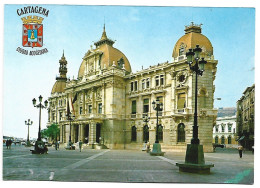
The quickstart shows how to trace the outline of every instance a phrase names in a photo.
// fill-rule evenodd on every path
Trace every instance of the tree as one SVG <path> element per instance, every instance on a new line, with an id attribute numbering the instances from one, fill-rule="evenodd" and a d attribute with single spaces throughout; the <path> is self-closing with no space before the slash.
<path id="1" fill-rule="evenodd" d="M 51 123 L 51 127 L 50 125 L 47 129 L 43 129 L 41 132 L 42 137 L 52 138 L 50 139 L 52 140 L 57 139 L 57 137 L 60 133 L 60 128 L 59 130 L 58 124 L 54 124 L 56 123 L 52 124 Z"/>

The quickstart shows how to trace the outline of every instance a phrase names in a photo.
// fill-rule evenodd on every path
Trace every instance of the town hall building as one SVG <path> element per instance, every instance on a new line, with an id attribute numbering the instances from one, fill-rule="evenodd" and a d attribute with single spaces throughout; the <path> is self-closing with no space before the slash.
<path id="1" fill-rule="evenodd" d="M 85 54 L 79 67 L 77 79 L 68 80 L 67 75 L 67 61 L 64 52 L 59 62 L 60 65 L 59 70 L 60 75 L 57 77 L 49 98 L 48 125 L 57 122 L 60 128 L 60 143 L 68 143 L 70 135 L 73 144 L 81 140 L 94 148 L 100 144 L 104 145 L 108 148 L 113 149 L 141 149 L 144 143 L 148 141 L 152 144 L 155 142 L 156 128 L 156 112 L 152 106 L 152 102 L 158 100 L 163 104 L 162 111 L 159 112 L 159 124 L 158 133 L 159 141 L 163 149 L 170 149 L 178 151 L 186 151 L 186 145 L 190 143 L 192 136 L 192 129 L 194 117 L 195 95 L 195 74 L 191 71 L 187 63 L 185 54 L 191 48 L 195 48 L 198 44 L 202 50 L 201 56 L 207 61 L 203 75 L 198 77 L 198 116 L 199 136 L 200 142 L 203 146 L 205 152 L 213 152 L 212 144 L 213 128 L 216 122 L 217 111 L 214 107 L 214 95 L 215 87 L 214 82 L 216 74 L 218 61 L 214 59 L 213 51 L 213 47 L 209 39 L 203 35 L 201 25 L 192 24 L 185 27 L 185 33 L 176 43 L 173 49 L 171 62 L 164 62 L 139 71 L 135 73 L 132 71 L 130 62 L 122 52 L 113 46 L 115 42 L 107 37 L 106 31 L 104 26 L 102 35 L 99 41 L 95 42 L 95 47 L 88 50 Z M 73 115 L 72 120 L 67 118 L 68 104 Z M 143 121 L 146 116 L 150 118 L 148 122 Z"/>

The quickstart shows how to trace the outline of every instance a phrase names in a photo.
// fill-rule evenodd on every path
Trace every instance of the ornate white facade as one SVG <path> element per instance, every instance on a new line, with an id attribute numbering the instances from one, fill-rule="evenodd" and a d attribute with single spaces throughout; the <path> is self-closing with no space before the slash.
<path id="1" fill-rule="evenodd" d="M 226 144 L 224 145 L 228 148 L 235 148 L 237 147 L 236 134 L 236 116 L 232 116 L 228 117 L 218 117 L 216 121 L 216 125 L 213 128 L 213 143 L 218 144 Z"/>
<path id="2" fill-rule="evenodd" d="M 152 102 L 158 99 L 163 103 L 163 109 L 159 114 L 159 139 L 162 149 L 185 150 L 192 137 L 192 130 L 194 114 L 194 98 L 195 76 L 189 69 L 185 55 L 189 48 L 194 48 L 198 44 L 202 49 L 202 55 L 207 62 L 204 74 L 198 78 L 198 114 L 199 138 L 204 147 L 205 152 L 212 152 L 212 129 L 216 120 L 217 110 L 213 108 L 215 87 L 214 84 L 218 61 L 214 59 L 213 52 L 213 48 L 209 40 L 205 36 L 201 34 L 201 25 L 196 25 L 192 24 L 185 27 L 185 35 L 178 40 L 174 47 L 172 56 L 173 58 L 172 62 L 165 62 L 134 73 L 131 72 L 131 66 L 128 60 L 124 54 L 113 46 L 114 42 L 106 36 L 105 26 L 101 39 L 95 43 L 96 49 L 91 49 L 86 53 L 80 66 L 77 80 L 65 80 L 60 78 L 66 77 L 66 66 L 67 62 L 64 55 L 60 61 L 60 75 L 53 87 L 51 97 L 49 97 L 50 106 L 49 111 L 49 125 L 57 120 L 61 130 L 60 141 L 65 143 L 68 142 L 70 131 L 70 123 L 67 119 L 66 114 L 68 100 L 74 99 L 77 94 L 77 101 L 73 104 L 75 113 L 75 120 L 71 122 L 72 124 L 71 134 L 72 142 L 76 142 L 80 140 L 87 142 L 94 147 L 100 142 L 109 148 L 114 149 L 118 148 L 133 149 L 141 149 L 146 139 L 149 139 L 150 143 L 154 143 L 155 139 L 156 123 L 156 112 L 152 107 Z M 146 127 L 143 121 L 145 115 L 151 118 Z"/>

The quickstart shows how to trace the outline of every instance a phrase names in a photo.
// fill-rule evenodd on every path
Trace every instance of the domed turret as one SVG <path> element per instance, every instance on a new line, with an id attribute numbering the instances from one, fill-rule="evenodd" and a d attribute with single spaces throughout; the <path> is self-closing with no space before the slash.
<path id="1" fill-rule="evenodd" d="M 192 21 L 190 26 L 186 26 L 184 32 L 185 30 L 185 35 L 182 36 L 177 42 L 174 47 L 172 55 L 173 58 L 177 58 L 179 56 L 187 54 L 185 53 L 191 48 L 195 48 L 197 44 L 198 45 L 202 48 L 202 54 L 200 54 L 205 56 L 205 57 L 213 55 L 213 48 L 211 43 L 209 39 L 201 33 L 201 25 L 203 24 L 197 25 L 193 24 L 193 22 Z"/>
<path id="2" fill-rule="evenodd" d="M 113 47 L 114 41 L 108 38 L 106 34 L 105 28 L 104 24 L 103 32 L 100 40 L 94 43 L 96 47 L 95 49 L 90 49 L 85 55 L 82 62 L 78 72 L 78 77 L 80 78 L 84 76 L 84 74 L 88 74 L 99 70 L 102 69 L 111 67 L 112 65 L 122 69 L 123 67 L 127 72 L 131 72 L 131 67 L 129 62 L 126 56 L 119 50 Z"/>
<path id="3" fill-rule="evenodd" d="M 67 63 L 66 59 L 64 55 L 64 51 L 63 50 L 63 54 L 60 60 L 59 61 L 60 66 L 59 68 L 59 72 L 60 74 L 57 78 L 56 76 L 56 81 L 52 89 L 51 94 L 64 92 L 64 90 L 66 86 L 67 76 L 66 78 L 67 68 Z"/>

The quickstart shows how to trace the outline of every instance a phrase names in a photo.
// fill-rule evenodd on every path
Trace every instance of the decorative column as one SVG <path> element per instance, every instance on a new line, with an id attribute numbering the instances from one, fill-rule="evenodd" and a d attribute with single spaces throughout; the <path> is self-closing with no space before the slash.
<path id="1" fill-rule="evenodd" d="M 75 133 L 74 128 L 74 124 L 71 124 L 71 142 L 74 143 L 75 139 L 74 141 L 75 136 L 74 138 L 74 131 Z"/>
<path id="2" fill-rule="evenodd" d="M 85 91 L 84 89 L 82 93 L 83 97 L 83 99 L 82 103 L 83 101 L 82 106 L 82 113 L 85 115 L 86 114 L 85 109 Z"/>
<path id="3" fill-rule="evenodd" d="M 91 101 L 92 109 L 92 114 L 94 114 L 94 110 L 96 114 L 95 107 L 95 92 L 94 94 L 95 90 L 94 92 L 94 87 L 91 88 L 92 102 Z"/>
<path id="4" fill-rule="evenodd" d="M 79 126 L 78 139 L 79 142 L 80 140 L 83 141 L 82 136 L 82 124 L 77 125 Z"/>
<path id="5" fill-rule="evenodd" d="M 60 142 L 63 142 L 63 125 L 60 124 L 59 126 L 60 128 Z"/>
<path id="6" fill-rule="evenodd" d="M 90 121 L 89 130 L 90 128 L 89 133 L 89 144 L 92 145 L 92 149 L 94 149 L 94 145 L 96 142 L 96 124 L 93 120 L 91 123 Z"/>
<path id="7" fill-rule="evenodd" d="M 105 85 L 103 82 L 101 89 L 102 87 L 102 114 L 105 114 L 105 109 L 106 111 L 105 106 L 105 100 L 106 102 L 105 93 Z"/>

